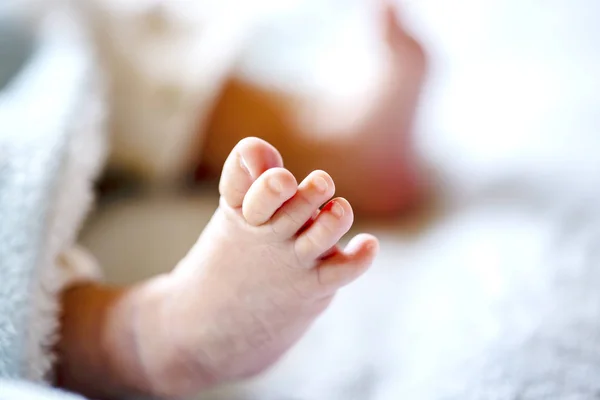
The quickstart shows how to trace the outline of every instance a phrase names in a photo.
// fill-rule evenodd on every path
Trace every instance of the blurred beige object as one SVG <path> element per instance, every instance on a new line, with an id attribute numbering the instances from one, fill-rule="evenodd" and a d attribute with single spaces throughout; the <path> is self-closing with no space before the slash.
<path id="1" fill-rule="evenodd" d="M 202 138 L 197 135 L 219 92 L 240 54 L 241 48 L 251 32 L 265 15 L 292 3 L 267 0 L 249 3 L 234 0 L 205 2 L 146 0 L 135 1 L 94 0 L 80 3 L 84 16 L 89 20 L 102 63 L 110 81 L 111 97 L 112 163 L 134 171 L 148 179 L 161 182 L 170 182 L 190 166 L 191 156 L 197 157 L 202 145 Z"/>

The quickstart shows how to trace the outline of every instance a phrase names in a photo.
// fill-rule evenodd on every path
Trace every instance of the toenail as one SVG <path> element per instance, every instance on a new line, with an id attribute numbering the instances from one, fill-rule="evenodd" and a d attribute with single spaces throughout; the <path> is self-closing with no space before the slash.
<path id="1" fill-rule="evenodd" d="M 331 211 L 336 217 L 341 218 L 343 217 L 345 212 L 344 211 L 343 207 L 338 203 L 334 201 L 331 207 Z"/>
<path id="2" fill-rule="evenodd" d="M 279 193 L 283 192 L 283 187 L 282 185 L 277 178 L 270 178 L 268 181 L 268 185 L 274 192 Z"/>
<path id="3" fill-rule="evenodd" d="M 240 165 L 243 170 L 249 174 L 247 175 L 251 175 L 248 165 L 243 156 L 240 155 Z"/>
<path id="4" fill-rule="evenodd" d="M 313 180 L 313 184 L 318 191 L 322 193 L 326 192 L 328 188 L 328 185 L 326 180 L 322 177 L 318 177 Z"/>

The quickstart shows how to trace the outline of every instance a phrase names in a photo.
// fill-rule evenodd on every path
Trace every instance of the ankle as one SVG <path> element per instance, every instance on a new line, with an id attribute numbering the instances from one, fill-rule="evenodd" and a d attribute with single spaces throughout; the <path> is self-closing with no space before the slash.
<path id="1" fill-rule="evenodd" d="M 215 379 L 203 369 L 196 359 L 200 349 L 193 335 L 197 323 L 201 323 L 199 318 L 192 321 L 187 320 L 183 311 L 189 305 L 178 296 L 185 291 L 172 273 L 153 278 L 139 287 L 136 294 L 137 310 L 134 325 L 135 346 L 138 350 L 138 374 L 143 385 L 143 393 L 148 395 L 169 398 L 180 398 L 194 395 L 199 391 L 215 384 Z"/>

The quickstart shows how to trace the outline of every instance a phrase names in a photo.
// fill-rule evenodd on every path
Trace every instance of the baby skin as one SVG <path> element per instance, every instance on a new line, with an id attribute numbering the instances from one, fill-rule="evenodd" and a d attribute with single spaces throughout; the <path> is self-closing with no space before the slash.
<path id="1" fill-rule="evenodd" d="M 128 394 L 143 394 L 173 398 L 189 396 L 219 383 L 248 377 L 263 371 L 277 361 L 305 332 L 330 303 L 338 289 L 354 280 L 367 270 L 377 253 L 379 243 L 373 236 L 362 234 L 354 237 L 344 249 L 337 247 L 338 242 L 353 224 L 353 210 L 344 198 L 331 199 L 335 191 L 334 182 L 325 171 L 313 171 L 299 185 L 292 173 L 283 167 L 282 158 L 276 149 L 260 139 L 248 138 L 238 143 L 226 160 L 220 182 L 220 205 L 198 241 L 172 272 L 128 288 L 112 288 L 91 284 L 74 287 L 64 294 L 62 336 L 58 349 L 60 354 L 59 381 L 62 386 L 96 398 L 111 398 Z"/>

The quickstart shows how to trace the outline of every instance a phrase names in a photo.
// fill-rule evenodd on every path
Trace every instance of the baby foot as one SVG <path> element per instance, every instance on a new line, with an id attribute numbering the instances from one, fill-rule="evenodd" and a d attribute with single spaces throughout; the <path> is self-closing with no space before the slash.
<path id="1" fill-rule="evenodd" d="M 372 212 L 382 214 L 408 209 L 412 206 L 420 204 L 426 194 L 428 183 L 419 162 L 414 140 L 414 122 L 427 69 L 427 57 L 422 46 L 411 34 L 403 24 L 396 6 L 386 0 L 382 2 L 383 6 L 381 14 L 381 34 L 385 42 L 388 54 L 385 71 L 373 101 L 370 105 L 370 111 L 353 132 L 355 136 L 361 138 L 359 148 L 366 149 L 361 152 L 360 166 L 368 166 L 362 176 L 364 180 L 356 182 L 351 191 L 345 191 L 356 207 L 365 205 Z M 380 195 L 372 196 L 372 192 Z"/>
<path id="2" fill-rule="evenodd" d="M 259 135 L 274 144 L 285 156 L 287 168 L 297 175 L 304 175 L 317 167 L 327 170 L 335 179 L 338 191 L 350 200 L 356 213 L 376 215 L 395 215 L 421 203 L 426 194 L 428 183 L 420 164 L 414 141 L 413 127 L 421 90 L 426 76 L 427 58 L 422 46 L 409 32 L 392 1 L 380 0 L 380 10 L 377 15 L 384 52 L 372 51 L 381 64 L 373 82 L 356 83 L 357 96 L 351 96 L 343 101 L 332 96 L 329 100 L 319 90 L 311 96 L 292 91 L 272 91 L 248 81 L 233 79 L 226 85 L 204 134 L 201 156 L 202 164 L 198 171 L 198 179 L 217 174 L 235 143 L 249 134 Z"/>
<path id="3" fill-rule="evenodd" d="M 155 327 L 154 348 L 162 349 L 145 355 L 156 360 L 148 372 L 158 394 L 187 395 L 210 385 L 255 374 L 270 366 L 305 333 L 317 316 L 327 307 L 338 289 L 354 280 L 368 268 L 377 252 L 378 242 L 371 235 L 358 235 L 343 251 L 335 246 L 353 223 L 352 207 L 344 198 L 338 198 L 327 202 L 334 194 L 334 181 L 324 171 L 314 171 L 298 185 L 293 175 L 283 167 L 282 159 L 276 149 L 260 139 L 250 138 L 241 141 L 234 149 L 225 163 L 220 184 L 220 206 L 195 245 L 165 281 L 167 299 L 159 309 L 161 325 Z"/>

